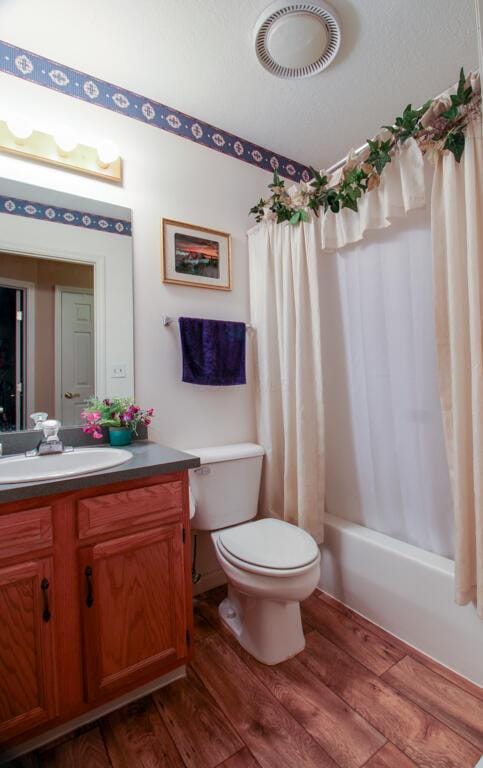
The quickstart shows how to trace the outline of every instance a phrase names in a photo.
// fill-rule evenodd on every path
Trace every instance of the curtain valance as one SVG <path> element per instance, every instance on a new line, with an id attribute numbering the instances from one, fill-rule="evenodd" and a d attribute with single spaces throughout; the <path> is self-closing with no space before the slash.
<path id="1" fill-rule="evenodd" d="M 382 229 L 389 226 L 391 218 L 405 216 L 409 211 L 424 207 L 426 202 L 425 189 L 425 171 L 424 158 L 415 139 L 409 139 L 385 169 L 379 187 L 366 194 L 359 203 L 359 209 L 357 213 L 348 208 L 344 209 L 337 214 L 328 211 L 321 214 L 319 218 L 313 217 L 313 222 L 303 223 L 299 226 L 309 229 L 313 227 L 320 230 L 319 244 L 320 250 L 339 249 L 349 244 L 362 240 L 366 231 Z M 249 230 L 248 235 L 252 236 L 261 229 L 268 228 L 272 231 L 275 227 L 294 228 L 287 222 L 278 225 L 272 221 L 263 221 Z"/>
<path id="2" fill-rule="evenodd" d="M 379 187 L 366 194 L 359 203 L 358 214 L 347 208 L 336 214 L 329 211 L 320 217 L 321 243 L 322 249 L 339 249 L 349 244 L 362 240 L 366 231 L 382 229 L 389 226 L 391 218 L 404 216 L 410 211 L 425 206 L 425 176 L 424 158 L 415 139 L 409 139 L 385 169 Z"/>

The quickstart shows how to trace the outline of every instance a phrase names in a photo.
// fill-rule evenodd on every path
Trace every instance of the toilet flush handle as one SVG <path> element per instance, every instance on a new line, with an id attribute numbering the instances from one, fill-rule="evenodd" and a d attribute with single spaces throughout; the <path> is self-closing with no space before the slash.
<path id="1" fill-rule="evenodd" d="M 209 466 L 202 466 L 200 467 L 195 469 L 194 472 L 199 475 L 203 475 L 202 476 L 210 474 L 211 470 Z"/>

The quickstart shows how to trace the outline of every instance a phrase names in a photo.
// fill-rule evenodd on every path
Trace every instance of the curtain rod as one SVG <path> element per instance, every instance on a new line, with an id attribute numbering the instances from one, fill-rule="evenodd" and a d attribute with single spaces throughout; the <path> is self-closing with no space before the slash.
<path id="1" fill-rule="evenodd" d="M 478 47 L 480 59 L 479 66 L 480 75 L 483 74 L 483 32 L 481 28 L 480 9 L 481 7 L 483 12 L 483 0 L 475 0 L 476 16 L 478 43 Z M 348 154 L 327 169 L 323 169 L 326 174 L 330 174 L 334 172 L 344 165 L 349 156 Z M 369 148 L 368 142 L 366 142 L 354 151 L 354 156 L 358 156 L 365 150 Z M 442 96 L 448 89 L 445 90 L 433 99 L 434 101 Z M 482 117 L 483 115 L 483 98 L 482 100 Z"/>
<path id="2" fill-rule="evenodd" d="M 346 155 L 338 161 L 332 166 L 325 170 L 325 173 L 330 174 L 342 167 L 346 161 L 349 156 L 350 155 Z M 356 157 L 361 154 L 364 150 L 368 148 L 368 143 L 366 142 L 353 152 Z"/>
<path id="3" fill-rule="evenodd" d="M 332 173 L 337 170 L 344 165 L 349 156 L 348 154 L 347 154 L 332 166 L 325 170 L 326 174 Z M 365 150 L 369 148 L 368 142 L 366 142 L 358 148 L 359 149 L 354 150 L 354 156 L 358 156 Z M 434 101 L 442 96 L 446 91 L 443 91 L 437 96 L 432 100 Z M 475 1 L 478 2 L 478 0 Z"/>

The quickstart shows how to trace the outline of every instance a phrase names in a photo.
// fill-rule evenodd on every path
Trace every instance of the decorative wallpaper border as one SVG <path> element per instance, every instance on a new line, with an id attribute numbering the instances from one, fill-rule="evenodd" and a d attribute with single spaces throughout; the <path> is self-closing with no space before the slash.
<path id="1" fill-rule="evenodd" d="M 151 125 L 270 172 L 277 169 L 282 176 L 297 181 L 307 181 L 312 177 L 309 168 L 295 161 L 156 101 L 58 63 L 0 40 L 0 71 L 96 105 Z"/>
<path id="2" fill-rule="evenodd" d="M 118 235 L 131 236 L 132 232 L 130 221 L 86 212 L 33 201 L 26 200 L 10 196 L 0 195 L 0 213 L 66 225 L 75 226 L 85 229 L 95 230 Z"/>

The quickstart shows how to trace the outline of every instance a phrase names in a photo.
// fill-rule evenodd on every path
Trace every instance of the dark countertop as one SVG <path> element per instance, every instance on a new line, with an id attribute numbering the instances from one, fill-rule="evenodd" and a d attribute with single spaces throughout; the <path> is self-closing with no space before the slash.
<path id="1" fill-rule="evenodd" d="M 45 481 L 10 484 L 0 484 L 0 503 L 8 503 L 24 499 L 61 493 L 72 492 L 83 489 L 152 476 L 152 475 L 183 471 L 200 466 L 200 459 L 189 454 L 149 441 L 138 440 L 125 448 L 133 454 L 132 459 L 120 465 L 92 473 Z"/>

